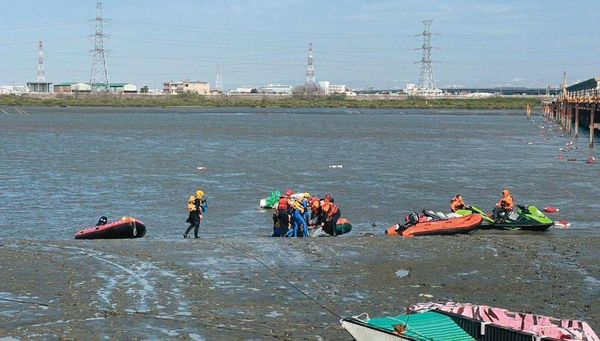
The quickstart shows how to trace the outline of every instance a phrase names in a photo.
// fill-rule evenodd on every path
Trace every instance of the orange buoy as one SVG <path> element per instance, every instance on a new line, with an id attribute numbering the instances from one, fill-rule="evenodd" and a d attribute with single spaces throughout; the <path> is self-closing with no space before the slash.
<path id="1" fill-rule="evenodd" d="M 551 213 L 555 213 L 559 212 L 559 208 L 553 207 L 544 207 L 543 210 L 544 212 Z"/>

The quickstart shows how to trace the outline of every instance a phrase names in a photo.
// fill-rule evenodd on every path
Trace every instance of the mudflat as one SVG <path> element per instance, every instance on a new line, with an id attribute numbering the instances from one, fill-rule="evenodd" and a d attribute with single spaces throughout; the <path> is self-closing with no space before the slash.
<path id="1" fill-rule="evenodd" d="M 567 233 L 506 233 L 481 231 L 470 235 L 411 238 L 376 236 L 292 239 L 270 238 L 217 238 L 175 241 L 136 240 L 54 241 L 6 240 L 0 242 L 0 336 L 35 338 L 118 338 L 245 339 L 275 339 L 348 340 L 352 338 L 339 326 L 338 318 L 367 312 L 372 316 L 401 313 L 407 306 L 418 302 L 437 301 L 469 302 L 565 318 L 586 320 L 596 331 L 600 326 L 600 255 L 598 251 L 600 237 Z"/>

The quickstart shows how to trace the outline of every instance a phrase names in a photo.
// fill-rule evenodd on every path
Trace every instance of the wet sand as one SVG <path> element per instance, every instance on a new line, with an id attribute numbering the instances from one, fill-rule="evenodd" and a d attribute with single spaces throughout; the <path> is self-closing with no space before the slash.
<path id="1" fill-rule="evenodd" d="M 407 305 L 429 301 L 454 301 L 493 305 L 513 310 L 538 313 L 563 318 L 585 319 L 596 331 L 600 326 L 600 256 L 597 250 L 600 238 L 569 233 L 548 233 L 538 234 L 486 232 L 481 231 L 470 235 L 441 237 L 406 238 L 377 236 L 295 239 L 246 238 L 167 241 L 139 240 L 71 241 L 0 241 L 0 336 L 47 339 L 63 337 L 78 339 L 107 337 L 124 339 L 167 338 L 207 340 L 268 339 L 351 340 L 350 336 L 338 325 L 339 316 L 349 316 L 367 312 L 372 316 L 401 313 Z"/>

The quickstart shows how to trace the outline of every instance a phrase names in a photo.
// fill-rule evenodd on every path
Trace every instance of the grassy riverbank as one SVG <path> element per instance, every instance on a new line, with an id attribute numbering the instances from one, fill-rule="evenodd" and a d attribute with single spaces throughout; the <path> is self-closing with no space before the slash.
<path id="1" fill-rule="evenodd" d="M 411 97 L 399 99 L 376 99 L 333 97 L 304 98 L 286 97 L 204 96 L 189 94 L 183 95 L 161 96 L 139 95 L 111 95 L 95 96 L 85 95 L 81 96 L 67 95 L 43 96 L 22 96 L 6 95 L 0 96 L 0 105 L 9 106 L 106 106 L 129 107 L 160 107 L 183 106 L 218 107 L 272 107 L 289 108 L 293 107 L 366 108 L 432 108 L 463 109 L 523 109 L 528 105 L 536 106 L 540 104 L 540 100 L 536 98 L 512 97 L 501 97 L 460 99 L 456 98 L 430 99 Z"/>

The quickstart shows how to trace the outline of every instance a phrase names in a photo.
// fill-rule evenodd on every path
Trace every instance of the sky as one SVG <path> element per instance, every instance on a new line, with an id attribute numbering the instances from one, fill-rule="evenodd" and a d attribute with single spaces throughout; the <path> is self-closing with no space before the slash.
<path id="1" fill-rule="evenodd" d="M 176 0 L 103 0 L 103 17 L 110 19 L 103 31 L 110 36 L 105 42 L 107 66 L 110 82 L 127 82 L 160 90 L 164 81 L 199 80 L 215 84 L 217 64 L 221 64 L 224 89 L 271 84 L 299 85 L 305 82 L 308 44 L 313 43 L 316 80 L 346 85 L 355 89 L 373 88 L 380 89 L 403 88 L 406 83 L 418 83 L 420 66 L 423 24 L 421 20 L 432 19 L 432 57 L 435 83 L 439 87 L 500 87 L 517 86 L 536 87 L 559 86 L 566 70 L 569 84 L 600 75 L 600 35 L 597 31 L 600 1 L 550 1 L 390 0 L 359 1 L 353 0 Z M 94 24 L 89 19 L 95 18 L 96 0 L 0 0 L 0 85 L 20 85 L 36 80 L 38 60 L 38 40 L 44 41 L 46 81 L 56 83 L 75 81 L 89 82 L 92 58 L 88 51 L 94 48 Z"/>

